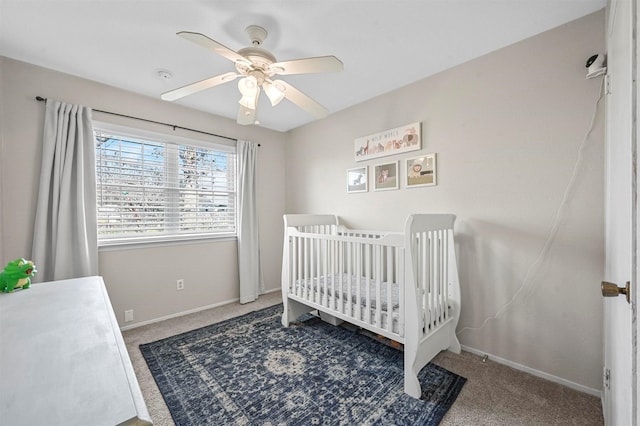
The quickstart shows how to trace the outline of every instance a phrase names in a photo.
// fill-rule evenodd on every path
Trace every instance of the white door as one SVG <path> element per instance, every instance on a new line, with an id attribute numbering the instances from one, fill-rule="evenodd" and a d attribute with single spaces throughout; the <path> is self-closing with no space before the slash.
<path id="1" fill-rule="evenodd" d="M 635 37 L 635 98 L 632 103 L 635 109 L 635 138 L 634 142 L 635 152 L 635 160 L 634 164 L 635 176 L 635 197 L 636 201 L 634 242 L 636 257 L 638 252 L 638 241 L 640 241 L 640 208 L 638 208 L 638 188 L 640 185 L 640 180 L 638 177 L 638 165 L 640 165 L 640 153 L 638 147 L 638 141 L 640 141 L 640 109 L 638 106 L 638 99 L 640 99 L 640 84 L 638 84 L 640 77 L 640 43 L 638 43 L 639 17 L 638 2 L 634 2 L 633 25 Z M 632 370 L 632 413 L 635 426 L 640 426 L 640 354 L 639 343 L 640 337 L 638 323 L 638 308 L 640 301 L 640 297 L 638 293 L 638 282 L 640 275 L 640 262 L 636 259 L 635 270 L 635 274 L 633 282 L 633 289 L 631 296 L 632 304 L 632 350 L 634 354 Z"/>
<path id="2" fill-rule="evenodd" d="M 607 92 L 606 128 L 605 227 L 605 280 L 622 287 L 631 280 L 632 293 L 635 293 L 637 263 L 635 258 L 637 235 L 636 221 L 638 217 L 636 202 L 637 191 L 635 173 L 635 139 L 637 130 L 634 114 L 636 115 L 633 76 L 636 71 L 635 64 L 636 45 L 633 36 L 633 29 L 636 24 L 635 9 L 635 0 L 610 0 L 607 18 L 607 49 L 608 81 L 605 88 Z M 632 322 L 632 305 L 622 296 L 604 298 L 604 395 L 603 406 L 606 425 L 617 426 L 639 425 L 637 415 L 637 393 L 636 348 L 632 343 L 637 327 Z"/>

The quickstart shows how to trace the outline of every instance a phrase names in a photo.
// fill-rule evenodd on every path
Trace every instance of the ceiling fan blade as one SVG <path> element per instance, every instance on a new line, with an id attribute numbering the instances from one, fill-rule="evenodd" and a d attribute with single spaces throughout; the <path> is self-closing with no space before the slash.
<path id="1" fill-rule="evenodd" d="M 250 125 L 255 124 L 256 109 L 247 108 L 240 104 L 237 119 L 237 123 L 241 125 Z"/>
<path id="2" fill-rule="evenodd" d="M 336 56 L 324 56 L 320 57 L 307 58 L 273 63 L 269 66 L 270 70 L 277 74 L 282 75 L 331 72 L 335 72 L 342 71 L 344 68 L 343 64 Z"/>
<path id="3" fill-rule="evenodd" d="M 276 80 L 273 82 L 284 94 L 285 98 L 317 118 L 325 118 L 329 113 L 327 109 L 294 87 L 282 80 Z"/>
<path id="4" fill-rule="evenodd" d="M 212 39 L 200 33 L 183 31 L 177 33 L 177 35 L 185 39 L 201 46 L 230 60 L 234 62 L 241 62 L 251 66 L 251 62 L 246 58 L 231 49 Z"/>
<path id="5" fill-rule="evenodd" d="M 189 95 L 215 86 L 224 83 L 235 80 L 240 75 L 230 71 L 229 73 L 223 74 L 202 80 L 170 91 L 166 92 L 161 95 L 161 99 L 168 101 L 173 101 Z"/>

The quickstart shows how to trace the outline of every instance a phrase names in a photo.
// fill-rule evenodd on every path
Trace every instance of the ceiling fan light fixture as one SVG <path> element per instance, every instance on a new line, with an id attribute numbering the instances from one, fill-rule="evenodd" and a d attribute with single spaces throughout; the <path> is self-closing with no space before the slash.
<path id="1" fill-rule="evenodd" d="M 239 90 L 242 95 L 241 99 L 239 100 L 239 104 L 249 109 L 256 110 L 259 93 L 259 89 L 258 85 L 257 80 L 254 76 L 248 76 L 238 81 L 238 86 Z"/>
<path id="2" fill-rule="evenodd" d="M 243 95 L 239 101 L 239 104 L 249 109 L 255 110 L 257 106 L 257 99 L 258 99 L 257 95 L 253 96 L 251 96 Z"/>
<path id="3" fill-rule="evenodd" d="M 284 97 L 283 91 L 274 84 L 266 81 L 263 84 L 263 88 L 265 92 L 270 100 L 272 106 L 275 106 L 281 102 Z"/>
<path id="4" fill-rule="evenodd" d="M 254 76 L 248 76 L 243 78 L 238 82 L 238 86 L 239 90 L 243 96 L 250 96 L 255 97 L 255 96 L 259 89 L 258 87 L 257 80 Z"/>

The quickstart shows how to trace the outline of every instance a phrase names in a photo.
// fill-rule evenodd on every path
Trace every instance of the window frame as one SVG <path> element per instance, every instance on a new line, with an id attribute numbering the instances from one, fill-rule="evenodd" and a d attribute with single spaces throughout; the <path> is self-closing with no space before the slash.
<path id="1" fill-rule="evenodd" d="M 92 125 L 94 134 L 101 130 L 117 135 L 131 138 L 135 140 L 143 140 L 176 146 L 183 145 L 233 154 L 233 165 L 235 169 L 233 198 L 234 202 L 234 226 L 235 232 L 211 233 L 202 232 L 187 234 L 177 234 L 154 236 L 132 236 L 103 239 L 98 235 L 98 248 L 102 251 L 116 249 L 131 249 L 143 247 L 149 247 L 225 241 L 237 241 L 238 221 L 238 164 L 237 151 L 235 142 L 226 139 L 213 136 L 206 136 L 207 140 L 154 131 L 151 130 L 94 120 Z M 98 183 L 98 161 L 96 157 L 96 194 Z M 98 204 L 96 199 L 96 212 L 98 209 Z M 94 153 L 96 147 L 94 137 Z"/>

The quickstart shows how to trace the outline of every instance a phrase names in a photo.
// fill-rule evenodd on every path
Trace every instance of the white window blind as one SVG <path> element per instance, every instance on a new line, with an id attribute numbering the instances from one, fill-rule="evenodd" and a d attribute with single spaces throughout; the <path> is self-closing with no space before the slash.
<path id="1" fill-rule="evenodd" d="M 225 236 L 236 235 L 236 149 L 228 146 L 208 147 L 182 140 L 178 143 L 156 140 L 160 138 L 139 137 L 98 128 L 95 130 L 96 142 L 98 236 L 101 244 Z"/>

